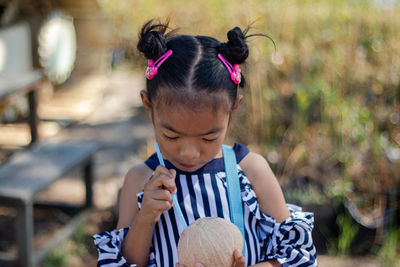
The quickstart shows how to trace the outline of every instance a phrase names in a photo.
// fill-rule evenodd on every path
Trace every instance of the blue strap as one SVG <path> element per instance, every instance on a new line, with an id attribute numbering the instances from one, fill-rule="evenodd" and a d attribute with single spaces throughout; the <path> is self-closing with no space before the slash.
<path id="1" fill-rule="evenodd" d="M 237 162 L 235 153 L 232 147 L 226 145 L 222 145 L 223 156 L 226 174 L 227 186 L 229 202 L 230 213 L 231 221 L 238 227 L 242 234 L 244 241 L 245 241 L 244 226 L 243 210 L 239 179 L 238 175 Z M 245 242 L 244 243 L 243 250 L 243 255 L 245 255 Z"/>
<path id="2" fill-rule="evenodd" d="M 174 207 L 177 212 L 179 218 L 183 229 L 185 229 L 187 228 L 187 224 L 185 220 L 182 212 L 179 205 L 178 199 L 176 194 L 171 194 L 173 202 Z M 158 159 L 161 165 L 165 167 L 165 165 L 161 152 L 157 143 L 156 141 L 154 144 L 156 151 Z"/>

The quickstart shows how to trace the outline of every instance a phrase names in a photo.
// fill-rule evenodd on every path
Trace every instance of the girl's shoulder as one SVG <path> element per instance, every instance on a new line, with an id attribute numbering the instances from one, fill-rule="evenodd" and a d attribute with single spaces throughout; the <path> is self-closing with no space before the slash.
<path id="1" fill-rule="evenodd" d="M 143 163 L 140 163 L 130 168 L 125 177 L 124 186 L 126 185 L 130 185 L 128 187 L 135 191 L 137 190 L 139 191 L 135 193 L 139 193 L 143 188 L 146 182 L 149 180 L 153 173 L 153 170 Z"/>
<path id="2" fill-rule="evenodd" d="M 268 177 L 273 176 L 273 174 L 267 161 L 263 156 L 257 153 L 249 151 L 240 161 L 238 159 L 238 162 L 242 170 L 246 175 L 251 183 L 257 182 L 256 179 L 262 179 L 262 178 L 267 176 Z"/>
<path id="3" fill-rule="evenodd" d="M 236 142 L 233 147 L 233 151 L 234 150 L 237 162 L 240 163 L 244 157 L 245 158 L 250 152 L 250 151 L 247 146 L 244 145 L 240 143 Z"/>

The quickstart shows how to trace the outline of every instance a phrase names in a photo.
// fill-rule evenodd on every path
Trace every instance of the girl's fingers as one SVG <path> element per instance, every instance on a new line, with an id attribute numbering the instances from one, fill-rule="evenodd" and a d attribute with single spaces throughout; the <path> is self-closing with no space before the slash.
<path id="1" fill-rule="evenodd" d="M 176 170 L 174 169 L 170 169 L 168 170 L 170 174 L 171 174 L 174 179 L 176 175 Z"/>
<path id="2" fill-rule="evenodd" d="M 152 193 L 149 194 L 151 198 L 157 200 L 168 201 L 172 203 L 172 198 L 171 194 L 168 190 L 164 189 L 157 189 L 150 192 Z"/>
<path id="3" fill-rule="evenodd" d="M 172 201 L 158 200 L 154 199 L 150 199 L 148 203 L 151 205 L 149 206 L 153 208 L 152 209 L 160 211 L 168 210 L 173 206 L 173 202 Z"/>
<path id="4" fill-rule="evenodd" d="M 169 180 L 165 181 L 166 182 L 162 184 L 162 188 L 166 189 L 167 190 L 172 194 L 176 193 L 177 191 L 176 185 L 174 180 L 170 180 L 168 181 Z"/>
<path id="5" fill-rule="evenodd" d="M 148 216 L 146 217 L 156 221 L 159 220 L 161 213 L 172 208 L 173 204 L 172 193 L 176 193 L 175 177 L 176 173 L 175 170 L 169 170 L 162 166 L 158 166 L 152 178 L 146 183 L 144 187 L 144 191 L 142 203 L 142 212 Z"/>
<path id="6" fill-rule="evenodd" d="M 170 178 L 160 177 L 159 179 L 155 180 L 153 184 L 150 186 L 154 189 L 165 189 L 169 191 L 171 193 L 176 193 L 177 189 L 176 188 L 175 180 Z"/>
<path id="7" fill-rule="evenodd" d="M 245 262 L 245 258 L 244 257 L 238 249 L 237 248 L 234 252 L 234 262 L 233 266 L 236 267 L 244 267 L 246 266 Z"/>
<path id="8" fill-rule="evenodd" d="M 148 189 L 164 188 L 171 192 L 172 193 L 176 193 L 176 188 L 175 179 L 176 171 L 172 169 L 170 170 L 169 170 L 164 167 L 160 165 L 161 166 L 158 166 L 154 174 L 152 179 L 146 184 L 145 188 Z"/>
<path id="9" fill-rule="evenodd" d="M 166 201 L 158 201 L 157 206 L 158 206 L 158 210 L 161 211 L 170 210 L 172 208 L 173 204 L 172 202 Z"/>
<path id="10" fill-rule="evenodd" d="M 155 170 L 155 174 L 158 174 L 163 173 L 167 175 L 171 175 L 172 174 L 168 172 L 170 171 L 165 167 L 161 165 L 158 165 Z"/>
<path id="11" fill-rule="evenodd" d="M 187 267 L 185 265 L 178 263 L 176 263 L 175 267 Z M 197 263 L 196 262 L 195 267 L 203 267 L 205 266 L 200 263 Z"/>
<path id="12" fill-rule="evenodd" d="M 238 249 L 235 249 L 234 254 L 234 256 L 235 260 L 239 258 L 241 256 L 242 256 Z"/>

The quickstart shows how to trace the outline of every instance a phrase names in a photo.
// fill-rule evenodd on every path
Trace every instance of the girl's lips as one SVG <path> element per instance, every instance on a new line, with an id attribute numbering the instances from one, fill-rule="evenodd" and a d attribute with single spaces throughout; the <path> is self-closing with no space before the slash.
<path id="1" fill-rule="evenodd" d="M 196 166 L 194 165 L 188 164 L 180 163 L 180 165 L 186 168 L 192 168 Z"/>

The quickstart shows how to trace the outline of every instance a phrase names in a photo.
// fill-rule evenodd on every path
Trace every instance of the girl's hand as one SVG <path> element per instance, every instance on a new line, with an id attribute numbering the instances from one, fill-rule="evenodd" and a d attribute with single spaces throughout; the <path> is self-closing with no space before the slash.
<path id="1" fill-rule="evenodd" d="M 246 267 L 245 259 L 244 257 L 238 249 L 236 249 L 233 254 L 234 260 L 232 267 Z M 176 263 L 175 267 L 186 267 L 185 265 L 178 263 Z M 198 263 L 196 263 L 195 267 L 208 267 Z"/>
<path id="2" fill-rule="evenodd" d="M 186 267 L 186 265 L 178 263 L 176 263 L 175 267 Z M 196 262 L 195 267 L 205 267 L 205 266 L 199 263 L 197 263 Z"/>
<path id="3" fill-rule="evenodd" d="M 163 211 L 171 209 L 173 203 L 171 194 L 176 193 L 177 189 L 176 187 L 175 180 L 176 171 L 172 169 L 170 171 L 164 167 L 159 165 L 156 169 L 152 178 L 145 184 L 142 205 L 139 213 L 143 220 L 148 223 L 156 223 L 159 219 Z"/>
<path id="4" fill-rule="evenodd" d="M 233 267 L 246 267 L 246 264 L 245 259 L 241 252 L 237 249 L 234 252 L 234 262 L 232 266 Z"/>

